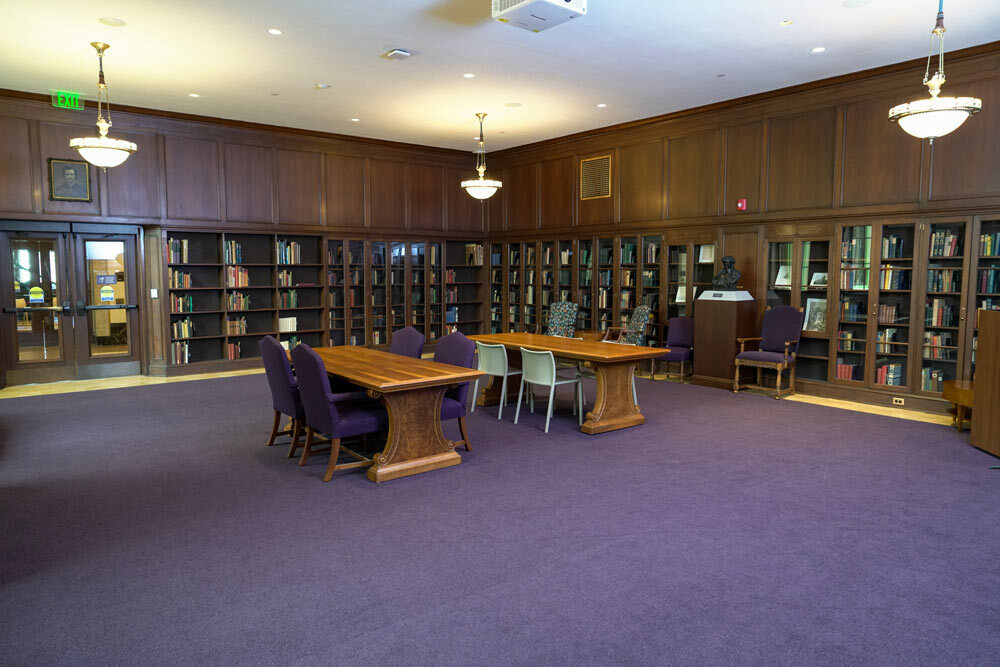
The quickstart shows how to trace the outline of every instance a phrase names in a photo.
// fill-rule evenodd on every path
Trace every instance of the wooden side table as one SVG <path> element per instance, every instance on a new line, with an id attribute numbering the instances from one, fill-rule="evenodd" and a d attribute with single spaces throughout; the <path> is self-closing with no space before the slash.
<path id="1" fill-rule="evenodd" d="M 974 396 L 973 382 L 968 380 L 946 380 L 943 384 L 943 397 L 955 406 L 954 426 L 961 432 L 964 428 L 965 414 L 966 408 L 972 408 Z"/>

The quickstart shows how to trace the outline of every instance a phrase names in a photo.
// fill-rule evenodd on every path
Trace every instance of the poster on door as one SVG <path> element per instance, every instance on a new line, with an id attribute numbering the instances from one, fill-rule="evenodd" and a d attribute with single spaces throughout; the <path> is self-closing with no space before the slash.
<path id="1" fill-rule="evenodd" d="M 29 289 L 28 295 L 29 299 L 29 303 L 44 303 L 44 293 L 43 289 L 39 286 L 34 286 Z"/>
<path id="2" fill-rule="evenodd" d="M 105 285 L 100 288 L 100 302 L 115 302 L 115 297 L 114 288 L 110 285 Z"/>

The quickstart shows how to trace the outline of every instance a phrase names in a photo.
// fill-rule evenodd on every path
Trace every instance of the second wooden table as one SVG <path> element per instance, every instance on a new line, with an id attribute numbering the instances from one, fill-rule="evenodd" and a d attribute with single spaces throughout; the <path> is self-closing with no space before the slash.
<path id="1" fill-rule="evenodd" d="M 593 410 L 587 413 L 586 420 L 580 428 L 584 433 L 595 434 L 643 424 L 645 420 L 637 403 L 633 401 L 631 388 L 632 376 L 639 361 L 659 357 L 670 352 L 664 348 L 655 348 L 524 333 L 508 333 L 504 334 L 486 334 L 469 336 L 470 339 L 489 344 L 503 344 L 510 354 L 522 347 L 533 350 L 551 351 L 556 357 L 592 363 L 597 381 L 597 396 Z"/>

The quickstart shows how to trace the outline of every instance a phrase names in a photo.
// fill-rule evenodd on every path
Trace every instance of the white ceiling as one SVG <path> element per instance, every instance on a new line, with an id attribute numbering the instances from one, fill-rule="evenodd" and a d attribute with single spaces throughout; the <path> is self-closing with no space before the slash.
<path id="1" fill-rule="evenodd" d="M 490 20 L 491 0 L 101 0 L 0 0 L 6 36 L 0 43 L 0 87 L 40 93 L 62 88 L 94 95 L 97 60 L 89 41 L 111 43 L 104 67 L 114 103 L 451 148 L 472 149 L 477 128 L 474 112 L 487 111 L 487 147 L 495 150 L 924 56 L 937 9 L 936 0 L 878 0 L 858 8 L 846 8 L 841 0 L 705 0 L 686 2 L 655 0 L 589 0 L 588 15 L 537 34 Z M 948 51 L 1000 39 L 1000 3 L 996 0 L 949 0 L 945 5 Z M 409 49 L 414 55 L 405 61 L 388 61 L 379 55 L 393 47 Z M 127 21 L 126 27 L 108 28 L 97 20 L 109 16 Z M 922 71 L 913 71 L 913 94 L 920 95 Z M 315 83 L 329 83 L 328 90 L 314 90 Z M 271 27 L 282 29 L 280 37 L 267 34 Z M 811 54 L 814 46 L 825 46 L 825 53 Z M 784 18 L 795 22 L 787 28 L 778 25 Z"/>

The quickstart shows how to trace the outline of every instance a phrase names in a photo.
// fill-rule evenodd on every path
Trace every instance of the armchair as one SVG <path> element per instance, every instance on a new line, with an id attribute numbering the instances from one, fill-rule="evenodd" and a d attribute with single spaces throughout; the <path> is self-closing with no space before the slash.
<path id="1" fill-rule="evenodd" d="M 393 331 L 389 351 L 391 353 L 418 359 L 421 358 L 424 343 L 425 339 L 424 335 L 412 326 L 406 326 L 406 327 Z"/>
<path id="2" fill-rule="evenodd" d="M 550 306 L 547 325 L 545 331 L 545 335 L 566 337 L 570 338 L 574 337 L 576 324 L 576 320 L 578 309 L 578 304 L 567 301 L 559 301 L 554 303 Z"/>
<path id="3" fill-rule="evenodd" d="M 737 338 L 740 350 L 735 359 L 735 368 L 733 388 L 734 394 L 742 388 L 766 390 L 762 384 L 761 373 L 763 369 L 776 370 L 775 399 L 781 398 L 782 371 L 789 369 L 789 393 L 795 393 L 795 361 L 804 318 L 803 309 L 790 306 L 780 306 L 768 309 L 765 313 L 760 337 Z M 740 383 L 741 367 L 757 368 L 757 380 L 756 385 Z M 747 343 L 758 342 L 757 350 L 746 350 Z"/>
<path id="4" fill-rule="evenodd" d="M 666 346 L 670 349 L 669 353 L 659 358 L 667 363 L 667 378 L 679 376 L 682 384 L 686 376 L 684 364 L 691 364 L 693 356 L 694 328 L 694 318 L 687 316 L 670 318 L 668 326 Z M 680 370 L 679 374 L 669 372 L 669 362 L 679 362 Z"/>
<path id="5" fill-rule="evenodd" d="M 645 304 L 641 304 L 635 308 L 626 326 L 622 327 L 610 327 L 606 332 L 603 340 L 607 342 L 616 342 L 634 345 L 642 345 L 644 342 L 646 330 L 651 310 L 649 306 Z"/>

